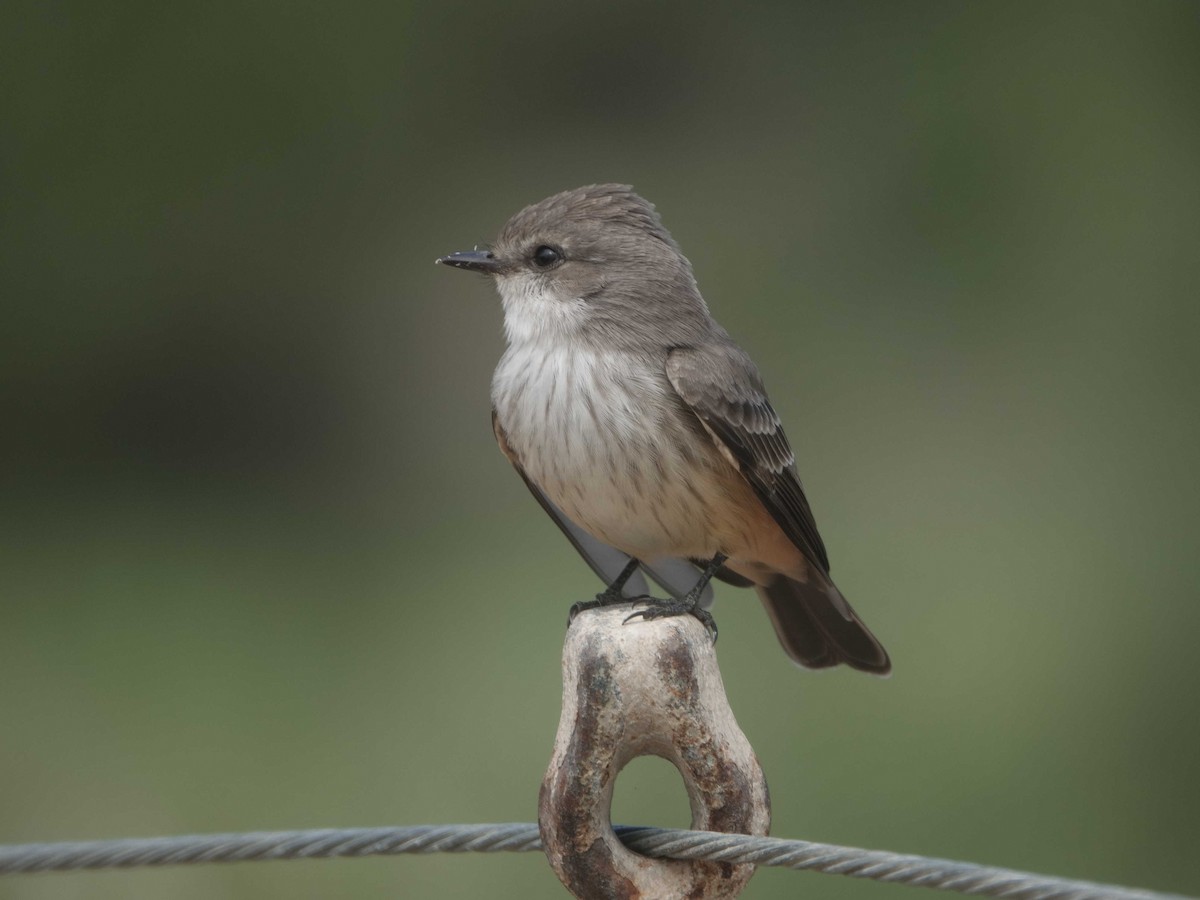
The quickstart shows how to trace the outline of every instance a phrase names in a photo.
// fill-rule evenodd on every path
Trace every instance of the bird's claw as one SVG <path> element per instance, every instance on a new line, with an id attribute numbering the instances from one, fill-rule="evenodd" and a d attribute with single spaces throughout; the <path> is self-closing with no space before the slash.
<path id="1" fill-rule="evenodd" d="M 636 605 L 638 603 L 652 600 L 654 599 L 646 596 L 634 598 L 627 598 L 618 592 L 612 593 L 606 591 L 596 595 L 593 600 L 579 601 L 573 604 L 569 610 L 568 625 L 570 625 L 579 614 L 585 611 L 609 606 L 626 604 L 631 602 Z"/>
<path id="2" fill-rule="evenodd" d="M 702 623 L 711 636 L 714 644 L 717 642 L 718 630 L 713 616 L 696 602 L 690 600 L 660 599 L 646 596 L 639 598 L 634 602 L 647 603 L 647 608 L 634 611 L 623 620 L 624 625 L 635 619 L 640 618 L 646 621 L 681 615 L 691 615 Z"/>

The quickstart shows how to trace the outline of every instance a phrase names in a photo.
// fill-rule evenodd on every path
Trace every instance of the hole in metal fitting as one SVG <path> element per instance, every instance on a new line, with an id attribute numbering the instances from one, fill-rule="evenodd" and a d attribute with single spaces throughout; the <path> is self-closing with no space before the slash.
<path id="1" fill-rule="evenodd" d="M 691 820 L 690 805 L 681 775 L 671 762 L 656 756 L 640 756 L 630 761 L 618 775 L 614 790 L 611 820 L 614 825 L 640 825 L 684 829 L 690 828 Z"/>

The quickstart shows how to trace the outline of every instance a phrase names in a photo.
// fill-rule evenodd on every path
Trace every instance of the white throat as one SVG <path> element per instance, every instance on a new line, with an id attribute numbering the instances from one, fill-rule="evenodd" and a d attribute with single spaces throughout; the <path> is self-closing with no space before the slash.
<path id="1" fill-rule="evenodd" d="M 544 279 L 534 274 L 521 273 L 497 279 L 497 286 L 503 305 L 505 334 L 511 346 L 548 340 L 569 340 L 578 333 L 586 316 L 586 302 L 581 298 L 563 298 L 552 293 Z"/>

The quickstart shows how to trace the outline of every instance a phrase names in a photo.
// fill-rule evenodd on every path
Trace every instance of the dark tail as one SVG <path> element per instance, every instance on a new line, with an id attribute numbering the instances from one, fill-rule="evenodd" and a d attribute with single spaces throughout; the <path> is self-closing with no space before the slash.
<path id="1" fill-rule="evenodd" d="M 832 583 L 814 573 L 811 583 L 802 583 L 780 575 L 771 585 L 756 588 L 783 647 L 794 661 L 807 668 L 818 669 L 844 664 L 856 669 L 886 676 L 891 670 L 891 662 L 885 649 L 858 617 Z"/>

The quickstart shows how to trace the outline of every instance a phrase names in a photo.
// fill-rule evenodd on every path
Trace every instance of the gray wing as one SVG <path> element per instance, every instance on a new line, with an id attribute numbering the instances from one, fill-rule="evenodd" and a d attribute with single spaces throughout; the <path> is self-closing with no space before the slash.
<path id="1" fill-rule="evenodd" d="M 795 459 L 779 418 L 768 399 L 755 365 L 743 351 L 730 341 L 699 347 L 679 347 L 670 351 L 666 364 L 667 377 L 684 404 L 694 413 L 728 459 L 735 465 L 794 545 L 827 575 L 830 561 L 795 469 Z"/>
<path id="2" fill-rule="evenodd" d="M 613 582 L 631 559 L 627 554 L 600 541 L 564 514 L 526 474 L 519 460 L 509 446 L 503 429 L 494 410 L 492 414 L 493 430 L 501 450 L 510 461 L 537 501 L 606 586 Z M 641 563 L 641 569 L 674 597 L 680 598 L 687 594 L 699 579 L 698 569 L 690 562 L 682 559 L 656 560 L 653 564 Z M 650 591 L 641 572 L 634 574 L 624 586 L 623 595 L 630 598 L 647 595 Z M 712 587 L 707 585 L 699 603 L 705 608 L 711 607 L 713 599 Z"/>

